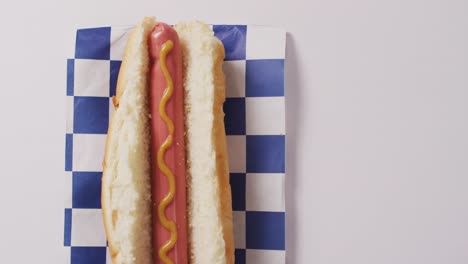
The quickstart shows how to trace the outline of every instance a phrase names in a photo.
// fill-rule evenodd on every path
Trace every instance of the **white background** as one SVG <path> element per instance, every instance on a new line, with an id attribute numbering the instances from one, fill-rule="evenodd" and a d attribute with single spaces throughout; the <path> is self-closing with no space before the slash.
<path id="1" fill-rule="evenodd" d="M 80 26 L 133 25 L 144 15 L 155 15 L 168 22 L 198 18 L 210 23 L 266 24 L 283 26 L 288 32 L 287 67 L 287 244 L 288 264 L 415 264 L 468 264 L 468 1 L 460 0 L 353 0 L 310 0 L 306 1 L 266 0 L 205 0 L 181 2 L 175 1 L 86 0 L 74 1 L 43 0 L 39 1 L 2 1 L 0 7 L 1 39 L 0 44 L 1 120 L 0 153 L 0 243 L 2 263 L 63 263 L 63 188 L 65 113 L 66 58 L 73 28 Z"/>

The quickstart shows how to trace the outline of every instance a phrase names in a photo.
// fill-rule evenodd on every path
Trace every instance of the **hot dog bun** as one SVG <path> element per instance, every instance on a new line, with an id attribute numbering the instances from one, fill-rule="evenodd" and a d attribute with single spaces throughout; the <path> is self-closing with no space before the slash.
<path id="1" fill-rule="evenodd" d="M 190 264 L 234 264 L 234 250 L 230 184 L 229 181 L 224 116 L 222 106 L 225 99 L 225 85 L 222 67 L 224 56 L 224 49 L 221 42 L 215 37 L 209 26 L 199 22 L 175 25 L 175 29 L 179 35 L 183 59 L 185 124 L 186 134 L 187 202 L 188 210 L 187 214 Z M 103 166 L 102 191 L 102 207 L 105 227 L 111 255 L 114 264 L 140 264 L 153 263 L 158 254 L 153 252 L 152 245 L 150 161 L 155 155 L 150 152 L 150 146 L 148 81 L 149 60 L 147 38 L 156 23 L 153 18 L 145 18 L 132 32 L 127 43 L 117 85 L 117 94 L 114 100 L 115 110 L 110 123 Z"/>
<path id="2" fill-rule="evenodd" d="M 215 37 L 208 25 L 199 22 L 184 24 L 179 24 L 174 27 L 179 35 L 182 49 L 184 68 L 185 110 L 186 125 L 187 169 L 189 225 L 189 247 L 192 263 L 214 263 L 234 263 L 234 254 L 231 197 L 231 190 L 229 184 L 229 177 L 224 120 L 223 104 L 225 100 L 225 81 L 222 66 L 224 58 L 224 48 L 220 40 Z"/>
<path id="3" fill-rule="evenodd" d="M 116 95 L 113 99 L 115 110 L 111 118 L 107 137 L 105 155 L 103 165 L 102 188 L 101 201 L 105 228 L 111 257 L 114 264 L 124 264 L 131 263 L 152 264 L 151 238 L 151 215 L 150 154 L 149 148 L 150 144 L 148 90 L 148 73 L 149 61 L 147 41 L 148 35 L 156 23 L 153 18 L 145 18 L 131 33 L 126 46 L 117 84 Z"/>

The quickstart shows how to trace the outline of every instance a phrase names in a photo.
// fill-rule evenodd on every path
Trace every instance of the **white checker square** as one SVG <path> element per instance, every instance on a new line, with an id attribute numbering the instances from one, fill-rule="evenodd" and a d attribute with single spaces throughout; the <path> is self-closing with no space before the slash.
<path id="1" fill-rule="evenodd" d="M 109 247 L 107 247 L 106 250 L 106 264 L 113 264 L 112 261 L 110 254 Z"/>
<path id="2" fill-rule="evenodd" d="M 106 60 L 77 59 L 76 59 L 75 58 L 74 74 L 75 72 L 74 81 L 74 96 L 86 96 L 107 97 L 109 96 L 110 88 L 110 61 Z"/>
<path id="3" fill-rule="evenodd" d="M 230 98 L 233 97 L 245 97 L 245 82 L 246 64 L 246 60 L 236 60 L 234 61 L 225 61 L 223 65 L 223 70 L 225 74 L 226 82 L 226 97 Z"/>
<path id="4" fill-rule="evenodd" d="M 66 171 L 64 174 L 64 178 L 65 196 L 65 202 L 64 207 L 67 208 L 72 208 L 72 193 L 73 189 L 72 182 L 73 184 L 72 172 Z"/>
<path id="5" fill-rule="evenodd" d="M 71 134 L 73 133 L 73 121 L 74 103 L 74 97 L 72 96 L 66 96 L 66 133 Z"/>
<path id="6" fill-rule="evenodd" d="M 248 173 L 246 176 L 246 211 L 264 211 L 281 212 L 285 210 L 284 198 L 285 200 L 284 188 L 285 174 L 281 173 Z"/>
<path id="7" fill-rule="evenodd" d="M 284 97 L 250 97 L 246 99 L 246 135 L 285 135 L 285 104 Z"/>
<path id="8" fill-rule="evenodd" d="M 71 247 L 65 246 L 67 247 L 63 247 L 64 251 L 64 262 L 62 263 L 70 263 L 71 261 Z"/>
<path id="9" fill-rule="evenodd" d="M 110 44 L 111 42 L 110 55 L 110 59 L 113 60 L 122 60 L 125 48 L 130 32 L 133 27 L 112 27 L 111 29 Z"/>
<path id="10" fill-rule="evenodd" d="M 102 164 L 104 156 L 105 145 L 106 141 L 106 134 L 73 134 L 73 171 L 102 171 Z"/>
<path id="11" fill-rule="evenodd" d="M 278 28 L 262 26 L 258 26 L 254 27 L 250 27 L 247 29 L 246 46 L 246 59 L 285 59 L 285 47 L 286 35 L 284 30 Z"/>
<path id="12" fill-rule="evenodd" d="M 275 250 L 261 250 L 247 249 L 246 252 L 246 263 L 258 263 L 279 264 L 284 264 L 285 262 L 285 251 Z"/>
<path id="13" fill-rule="evenodd" d="M 101 209 L 72 209 L 72 219 L 71 242 L 71 246 L 106 246 L 106 239 L 104 227 L 103 222 Z"/>
<path id="14" fill-rule="evenodd" d="M 232 173 L 245 173 L 246 169 L 246 136 L 238 136 L 228 135 L 227 138 L 227 146 L 229 165 L 229 171 Z"/>
<path id="15" fill-rule="evenodd" d="M 233 211 L 233 217 L 234 237 L 234 242 L 235 248 L 243 249 L 246 248 L 246 225 L 245 221 L 246 216 L 245 211 Z"/>

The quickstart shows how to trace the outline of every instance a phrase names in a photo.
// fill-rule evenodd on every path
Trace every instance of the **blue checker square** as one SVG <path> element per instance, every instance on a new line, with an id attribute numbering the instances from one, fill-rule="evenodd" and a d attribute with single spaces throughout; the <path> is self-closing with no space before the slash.
<path id="1" fill-rule="evenodd" d="M 77 30 L 75 49 L 75 58 L 84 59 L 97 59 L 106 60 L 110 59 L 110 45 L 111 27 L 102 27 L 100 28 L 81 29 Z"/>
<path id="2" fill-rule="evenodd" d="M 245 264 L 246 262 L 246 250 L 244 249 L 235 249 L 235 264 Z"/>
<path id="3" fill-rule="evenodd" d="M 245 211 L 246 203 L 246 174 L 244 173 L 230 173 L 230 182 L 232 197 L 232 209 L 235 211 Z"/>
<path id="4" fill-rule="evenodd" d="M 107 132 L 109 117 L 109 97 L 82 97 L 74 96 L 74 122 L 73 127 L 74 133 L 102 134 L 106 134 Z"/>
<path id="5" fill-rule="evenodd" d="M 248 173 L 285 173 L 285 135 L 266 135 L 256 136 L 248 135 L 246 138 L 246 168 Z"/>
<path id="6" fill-rule="evenodd" d="M 74 92 L 74 59 L 68 59 L 67 62 L 67 80 L 66 95 L 69 96 L 73 96 Z"/>
<path id="7" fill-rule="evenodd" d="M 285 249 L 285 212 L 250 212 L 246 212 L 246 247 L 249 249 L 258 249 L 281 250 Z"/>
<path id="8" fill-rule="evenodd" d="M 280 96 L 284 96 L 284 59 L 266 59 L 262 60 L 246 60 L 246 97 L 257 97 Z"/>
<path id="9" fill-rule="evenodd" d="M 71 257 L 70 264 L 105 264 L 106 262 L 106 247 L 71 247 Z"/>
<path id="10" fill-rule="evenodd" d="M 72 202 L 73 208 L 101 208 L 101 184 L 102 172 L 73 172 L 72 174 L 73 179 Z"/>
<path id="11" fill-rule="evenodd" d="M 64 246 L 70 246 L 71 244 L 71 234 L 72 216 L 72 209 L 68 208 L 66 208 L 64 214 Z"/>
<path id="12" fill-rule="evenodd" d="M 121 61 L 110 61 L 110 95 L 111 97 L 116 95 L 116 89 L 118 77 L 119 72 L 121 64 Z"/>
<path id="13" fill-rule="evenodd" d="M 226 98 L 223 108 L 224 108 L 225 115 L 224 119 L 225 125 L 226 135 L 245 135 L 246 131 L 246 117 L 245 98 Z"/>
<path id="14" fill-rule="evenodd" d="M 225 60 L 244 60 L 246 57 L 246 37 L 247 27 L 244 25 L 214 25 L 213 30 L 216 37 L 221 40 L 224 46 L 225 50 Z"/>
<path id="15" fill-rule="evenodd" d="M 66 134 L 65 147 L 65 171 L 71 171 L 72 169 L 73 151 L 73 135 L 71 134 Z"/>

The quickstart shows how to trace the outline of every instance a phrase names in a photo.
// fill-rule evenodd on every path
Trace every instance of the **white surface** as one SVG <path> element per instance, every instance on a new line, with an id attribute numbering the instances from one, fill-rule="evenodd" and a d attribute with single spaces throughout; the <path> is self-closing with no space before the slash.
<path id="1" fill-rule="evenodd" d="M 270 28 L 267 27 L 263 28 L 248 28 L 246 38 L 250 40 L 247 41 L 246 50 L 246 59 L 265 59 L 280 58 L 284 58 L 285 53 L 284 49 L 279 48 L 280 46 L 276 45 L 272 45 L 269 43 L 284 43 L 286 36 L 278 34 L 276 28 Z"/>
<path id="2" fill-rule="evenodd" d="M 284 173 L 248 173 L 246 177 L 246 211 L 260 211 L 283 212 L 285 209 L 284 195 L 285 175 Z M 270 194 L 278 194 L 274 196 Z"/>
<path id="3" fill-rule="evenodd" d="M 241 154 L 237 155 L 229 154 L 232 153 L 245 153 L 246 147 L 246 136 L 240 136 L 230 135 L 228 136 L 227 137 L 228 153 L 229 165 L 229 171 L 233 173 L 245 173 L 246 169 L 246 158 L 245 156 L 241 156 Z"/>
<path id="4" fill-rule="evenodd" d="M 106 141 L 106 135 L 100 134 L 73 134 L 73 162 L 72 160 L 73 167 L 73 171 L 83 171 L 87 172 L 92 171 L 102 171 L 102 157 L 104 157 L 104 153 Z M 98 147 L 101 151 L 100 152 L 96 151 Z M 74 158 L 79 157 L 81 158 Z"/>
<path id="5" fill-rule="evenodd" d="M 79 96 L 85 96 L 91 94 L 96 96 L 109 97 L 109 89 L 105 89 L 109 85 L 104 84 L 104 80 L 109 82 L 110 76 L 109 67 L 110 69 L 110 61 L 108 60 L 75 59 L 74 64 L 76 77 L 75 75 L 74 80 L 74 95 Z M 102 76 L 100 82 L 96 82 L 97 76 Z"/>
<path id="6" fill-rule="evenodd" d="M 233 225 L 235 230 L 234 233 L 235 248 L 245 248 L 246 246 L 246 238 L 245 231 L 246 225 L 245 221 L 246 221 L 245 211 L 233 211 Z M 240 231 L 236 229 L 236 228 L 240 229 Z"/>
<path id="7" fill-rule="evenodd" d="M 285 135 L 285 97 L 267 98 L 247 98 L 245 99 L 246 109 L 246 135 Z M 271 122 L 271 120 L 275 120 L 275 122 Z"/>
<path id="8" fill-rule="evenodd" d="M 71 171 L 65 171 L 62 177 L 65 177 L 63 186 L 65 194 L 64 204 L 64 208 L 72 208 L 73 200 L 73 194 L 72 190 L 73 184 L 73 175 Z"/>
<path id="9" fill-rule="evenodd" d="M 284 262 L 285 256 L 285 252 L 283 251 L 273 251 L 269 252 L 265 250 L 251 250 L 249 249 L 246 253 L 246 262 L 249 263 L 262 263 L 279 264 L 283 264 Z"/>
<path id="10" fill-rule="evenodd" d="M 223 65 L 223 70 L 226 77 L 225 81 L 227 87 L 231 87 L 234 89 L 226 89 L 226 97 L 245 97 L 245 76 L 246 60 L 235 60 L 233 61 L 226 61 Z"/>
<path id="11" fill-rule="evenodd" d="M 72 235 L 71 246 L 106 246 L 107 243 L 106 238 L 104 226 L 102 219 L 102 211 L 94 209 L 73 209 L 72 220 Z M 99 229 L 88 227 L 95 227 L 100 225 Z"/>
<path id="12" fill-rule="evenodd" d="M 65 111 L 66 117 L 70 117 L 68 118 L 66 118 L 66 133 L 68 133 L 72 134 L 73 132 L 73 124 L 74 118 L 72 114 L 74 110 L 74 97 L 70 96 L 66 96 L 66 107 L 66 113 Z M 71 208 L 70 206 L 69 208 Z"/>
<path id="13" fill-rule="evenodd" d="M 123 52 L 125 48 L 127 38 L 123 38 L 122 35 L 125 34 L 129 34 L 129 31 L 122 27 L 123 28 L 116 27 L 115 29 L 111 30 L 111 34 L 110 41 L 111 41 L 110 58 L 112 60 L 122 60 L 123 56 Z"/>
<path id="14" fill-rule="evenodd" d="M 468 262 L 468 77 L 468 2 L 463 0 L 400 0 L 374 1 L 370 0 L 294 1 L 277 0 L 189 1 L 185 4 L 174 1 L 83 0 L 79 1 L 42 0 L 38 1 L 3 1 L 0 5 L 0 22 L 3 26 L 0 54 L 0 68 L 2 84 L 0 155 L 2 174 L 0 188 L 0 238 L 3 263 L 59 263 L 69 252 L 62 248 L 63 238 L 65 95 L 66 58 L 74 27 L 114 24 L 125 25 L 135 24 L 144 14 L 154 14 L 169 22 L 197 18 L 212 22 L 283 25 L 288 32 L 287 67 L 287 197 L 287 264 L 388 264 L 440 263 L 463 264 Z"/>

